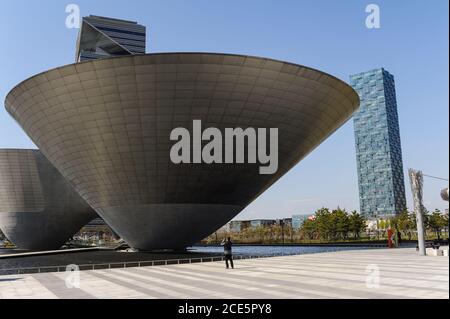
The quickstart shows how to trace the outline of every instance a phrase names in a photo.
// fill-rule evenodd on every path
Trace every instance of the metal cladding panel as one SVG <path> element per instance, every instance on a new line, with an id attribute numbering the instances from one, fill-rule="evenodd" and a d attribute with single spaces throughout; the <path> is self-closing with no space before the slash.
<path id="1" fill-rule="evenodd" d="M 14 243 L 18 248 L 32 250 L 57 249 L 86 223 L 96 216 L 94 212 L 63 178 L 59 173 L 38 150 L 17 150 L 5 149 L 0 151 L 0 226 L 6 237 Z"/>
<path id="2" fill-rule="evenodd" d="M 355 91 L 345 83 L 327 74 L 302 66 L 269 59 L 238 55 L 203 53 L 161 53 L 104 59 L 64 66 L 38 75 L 23 82 L 10 92 L 6 100 L 6 109 L 21 125 L 46 156 L 71 183 L 79 193 L 110 225 L 113 229 L 133 246 L 143 249 L 168 248 L 165 240 L 159 240 L 154 232 L 168 232 L 174 237 L 186 228 L 203 229 L 190 238 L 170 241 L 172 246 L 182 247 L 201 239 L 231 219 L 350 118 L 359 105 L 359 98 Z M 177 127 L 192 129 L 192 120 L 202 120 L 202 128 L 215 127 L 224 132 L 224 128 L 279 128 L 279 170 L 273 175 L 259 175 L 260 164 L 173 164 L 169 157 L 170 149 L 174 142 L 169 140 L 170 132 Z M 200 216 L 209 213 L 202 206 L 196 211 L 193 205 L 205 205 L 218 208 L 216 215 L 213 208 L 207 219 Z M 176 214 L 189 214 L 192 219 L 176 218 Z M 166 220 L 159 218 L 170 211 L 174 213 Z M 134 235 L 130 227 L 140 228 Z M 180 205 L 187 205 L 187 210 L 180 209 Z M 228 215 L 223 211 L 228 206 Z"/>

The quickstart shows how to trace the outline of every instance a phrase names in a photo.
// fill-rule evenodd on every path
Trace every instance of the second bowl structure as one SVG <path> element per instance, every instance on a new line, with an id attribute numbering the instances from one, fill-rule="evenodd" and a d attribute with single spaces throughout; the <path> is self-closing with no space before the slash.
<path id="1" fill-rule="evenodd" d="M 88 205 L 66 181 L 61 175 L 38 150 L 16 149 L 0 149 L 0 228 L 8 239 L 20 249 L 36 251 L 58 249 L 83 226 L 98 215 Z"/>

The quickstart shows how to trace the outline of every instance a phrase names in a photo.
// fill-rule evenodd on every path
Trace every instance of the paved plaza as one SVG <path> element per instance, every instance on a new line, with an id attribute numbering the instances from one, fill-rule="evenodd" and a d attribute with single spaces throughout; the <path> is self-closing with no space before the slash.
<path id="1" fill-rule="evenodd" d="M 223 262 L 216 262 L 119 269 L 111 269 L 80 272 L 80 288 L 66 288 L 67 273 L 48 273 L 0 276 L 0 298 L 170 298 L 354 298 L 449 298 L 449 258 L 441 256 L 437 257 L 428 256 L 420 257 L 412 247 L 403 249 L 370 249 L 255 259 L 239 260 L 235 262 L 236 269 L 226 270 Z"/>

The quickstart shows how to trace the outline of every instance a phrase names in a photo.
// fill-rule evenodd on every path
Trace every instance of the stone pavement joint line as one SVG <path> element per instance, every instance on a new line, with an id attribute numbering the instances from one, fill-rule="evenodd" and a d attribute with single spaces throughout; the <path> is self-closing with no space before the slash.
<path id="1" fill-rule="evenodd" d="M 355 298 L 449 298 L 449 257 L 418 256 L 416 249 L 404 248 L 400 249 L 357 250 L 290 256 L 240 260 L 235 261 L 235 269 L 226 270 L 223 262 L 214 262 L 202 264 L 187 264 L 119 269 L 92 270 L 80 272 L 80 288 L 66 288 L 66 273 L 49 273 L 0 276 L 0 298 L 71 298 L 82 299 L 105 298 L 179 298 L 186 299 L 209 298 Z"/>

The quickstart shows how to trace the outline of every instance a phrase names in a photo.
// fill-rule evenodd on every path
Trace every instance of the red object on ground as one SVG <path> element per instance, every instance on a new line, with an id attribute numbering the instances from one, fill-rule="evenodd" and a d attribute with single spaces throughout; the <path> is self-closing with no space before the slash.
<path id="1" fill-rule="evenodd" d="M 392 241 L 393 235 L 393 230 L 389 228 L 387 231 L 388 239 L 388 246 L 389 248 L 393 248 L 394 244 L 393 246 L 393 239 Z"/>

